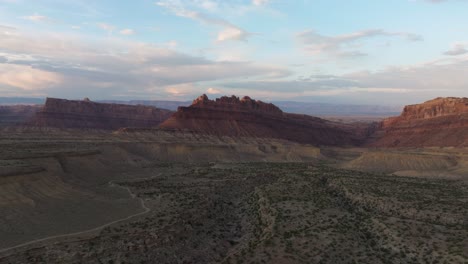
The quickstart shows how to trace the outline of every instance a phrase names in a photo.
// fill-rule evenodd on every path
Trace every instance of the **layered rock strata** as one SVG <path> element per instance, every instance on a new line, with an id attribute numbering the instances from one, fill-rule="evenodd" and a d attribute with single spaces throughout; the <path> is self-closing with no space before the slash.
<path id="1" fill-rule="evenodd" d="M 36 115 L 31 122 L 32 125 L 44 127 L 74 128 L 97 129 L 113 130 L 125 127 L 143 127 L 141 128 L 155 127 L 168 118 L 173 112 L 164 109 L 160 109 L 149 106 L 135 105 L 113 104 L 96 103 L 86 99 L 81 101 L 50 98 L 47 98 L 45 105 Z"/>
<path id="2" fill-rule="evenodd" d="M 406 106 L 400 116 L 386 119 L 382 122 L 373 137 L 368 143 L 369 146 L 382 147 L 428 147 L 435 146 L 439 147 L 460 146 L 468 146 L 468 98 L 461 98 L 450 97 L 446 98 L 438 98 L 419 104 Z"/>
<path id="3" fill-rule="evenodd" d="M 285 113 L 273 104 L 255 100 L 248 97 L 239 98 L 235 96 L 227 97 L 222 97 L 215 100 L 210 100 L 205 94 L 194 100 L 191 106 L 187 107 L 179 107 L 177 112 L 170 118 L 161 124 L 160 128 L 166 129 L 191 131 L 199 133 L 226 136 L 269 138 L 278 138 L 303 143 L 315 145 L 342 145 L 342 146 L 358 144 L 361 140 L 357 134 L 354 127 L 328 121 L 311 116 Z"/>

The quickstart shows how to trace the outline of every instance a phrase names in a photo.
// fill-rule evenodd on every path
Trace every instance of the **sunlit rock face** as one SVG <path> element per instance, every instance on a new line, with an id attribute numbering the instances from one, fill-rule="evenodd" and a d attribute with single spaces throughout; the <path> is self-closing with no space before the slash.
<path id="1" fill-rule="evenodd" d="M 375 141 L 369 143 L 370 146 L 385 147 L 419 147 L 438 146 L 442 147 L 449 146 L 468 146 L 468 98 L 458 98 L 450 97 L 448 98 L 438 98 L 419 104 L 406 106 L 400 116 L 386 119 L 381 123 L 380 127 L 375 135 Z"/>

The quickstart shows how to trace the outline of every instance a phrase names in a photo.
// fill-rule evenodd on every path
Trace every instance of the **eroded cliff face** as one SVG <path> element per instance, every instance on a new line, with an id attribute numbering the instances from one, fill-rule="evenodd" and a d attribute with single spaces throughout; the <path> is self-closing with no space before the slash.
<path id="1" fill-rule="evenodd" d="M 178 111 L 170 118 L 161 124 L 160 128 L 166 129 L 185 130 L 193 131 L 199 133 L 223 136 L 233 136 L 267 138 L 278 138 L 303 143 L 315 145 L 356 145 L 362 140 L 356 132 L 354 127 L 324 120 L 319 118 L 303 115 L 284 113 L 279 108 L 272 104 L 262 102 L 246 97 L 241 99 L 235 96 L 228 97 L 224 97 L 214 100 L 209 100 L 205 94 L 194 100 L 191 106 L 187 107 L 179 107 Z"/>
<path id="2" fill-rule="evenodd" d="M 410 105 L 405 107 L 402 114 L 402 118 L 409 119 L 425 119 L 430 118 L 464 113 L 468 113 L 468 98 L 460 98 L 452 97 L 444 98 L 441 97 L 428 101 L 422 104 Z"/>
<path id="3" fill-rule="evenodd" d="M 380 127 L 374 135 L 374 140 L 369 141 L 368 145 L 378 147 L 421 147 L 438 146 L 442 147 L 449 146 L 468 146 L 468 98 L 460 98 L 451 97 L 447 98 L 437 98 L 421 104 L 406 106 L 400 116 L 386 119 L 380 124 Z"/>
<path id="4" fill-rule="evenodd" d="M 48 127 L 71 128 L 100 129 L 112 130 L 124 127 L 144 127 L 142 128 L 154 127 L 158 125 L 169 117 L 173 112 L 166 110 L 148 106 L 136 105 L 112 104 L 96 103 L 86 99 L 81 101 L 50 98 L 47 98 L 45 105 L 36 115 L 30 123 L 35 126 Z"/>

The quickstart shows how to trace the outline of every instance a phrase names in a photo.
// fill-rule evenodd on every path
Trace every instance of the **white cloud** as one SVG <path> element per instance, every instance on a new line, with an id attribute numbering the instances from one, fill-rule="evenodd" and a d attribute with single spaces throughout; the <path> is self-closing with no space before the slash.
<path id="1" fill-rule="evenodd" d="M 468 71 L 468 56 L 455 59 L 443 59 L 407 67 L 391 67 L 383 71 L 373 72 L 366 71 L 362 72 L 357 72 L 345 75 L 344 77 L 357 81 L 361 87 L 393 87 L 411 90 L 412 91 L 436 91 L 442 94 L 450 90 L 465 91 L 468 86 L 468 81 L 465 76 Z"/>
<path id="2" fill-rule="evenodd" d="M 62 83 L 62 78 L 60 74 L 54 73 L 32 68 L 33 67 L 22 65 L 17 65 L 1 64 L 0 62 L 0 84 L 18 88 L 24 90 L 31 91 L 44 89 L 48 87 L 53 85 L 57 85 Z"/>
<path id="3" fill-rule="evenodd" d="M 217 2 L 208 0 L 199 0 L 197 2 L 201 8 L 202 8 L 209 11 L 214 11 L 218 10 L 219 6 L 219 4 Z"/>
<path id="4" fill-rule="evenodd" d="M 451 49 L 443 53 L 446 55 L 452 56 L 456 56 L 466 54 L 468 53 L 468 48 L 467 50 L 468 44 L 464 43 L 457 43 L 453 45 Z"/>
<path id="5" fill-rule="evenodd" d="M 410 66 L 390 67 L 380 71 L 360 71 L 337 76 L 329 75 L 313 75 L 294 81 L 275 80 L 267 81 L 242 81 L 224 82 L 220 87 L 228 88 L 232 91 L 251 91 L 255 93 L 261 91 L 277 98 L 285 97 L 302 100 L 321 100 L 326 97 L 335 102 L 348 102 L 358 103 L 379 102 L 390 104 L 401 104 L 416 103 L 440 96 L 468 96 L 468 80 L 466 76 L 468 69 L 468 54 L 448 59 L 440 59 Z"/>
<path id="6" fill-rule="evenodd" d="M 19 92 L 28 89 L 42 89 L 52 96 L 63 97 L 81 97 L 88 96 L 96 98 L 108 98 L 118 94 L 125 94 L 132 97 L 152 97 L 167 98 L 168 94 L 189 97 L 190 90 L 184 84 L 193 83 L 193 96 L 206 90 L 212 84 L 204 86 L 204 82 L 212 82 L 238 78 L 255 77 L 269 78 L 286 76 L 290 74 L 286 68 L 243 61 L 235 62 L 221 62 L 173 51 L 165 44 L 155 45 L 113 37 L 100 38 L 87 41 L 80 35 L 70 35 L 66 34 L 25 32 L 21 30 L 15 30 L 13 34 L 9 34 L 10 29 L 3 31 L 1 26 L 0 31 L 0 72 L 2 76 L 0 80 L 0 86 L 16 87 Z M 127 87 L 135 87 L 131 93 Z"/>
<path id="7" fill-rule="evenodd" d="M 0 25 L 0 35 L 8 36 L 11 35 L 17 34 L 17 29 L 13 27 L 8 26 Z"/>
<path id="8" fill-rule="evenodd" d="M 136 32 L 132 29 L 122 29 L 121 31 L 120 29 L 120 34 L 125 35 L 134 35 L 135 33 Z"/>
<path id="9" fill-rule="evenodd" d="M 366 54 L 356 49 L 358 42 L 367 39 L 378 37 L 400 37 L 410 41 L 418 41 L 422 40 L 422 37 L 418 35 L 404 32 L 388 32 L 381 29 L 372 29 L 368 30 L 359 31 L 348 34 L 344 34 L 335 36 L 328 36 L 320 34 L 313 30 L 306 31 L 298 34 L 297 37 L 304 45 L 306 50 L 314 54 L 325 54 L 343 57 L 352 57 L 365 56 Z"/>
<path id="10" fill-rule="evenodd" d="M 172 50 L 176 48 L 178 48 L 176 47 L 180 44 L 177 41 L 173 40 L 166 42 L 165 45 L 167 48 Z"/>
<path id="11" fill-rule="evenodd" d="M 192 19 L 203 23 L 207 25 L 214 26 L 222 27 L 223 29 L 217 33 L 217 41 L 227 41 L 232 40 L 241 41 L 245 41 L 253 35 L 245 30 L 223 19 L 215 17 L 210 16 L 202 12 L 192 10 L 187 8 L 186 4 L 184 4 L 180 1 L 174 0 L 161 0 L 156 3 L 157 5 L 165 8 L 169 10 L 178 16 Z M 197 3 L 199 7 L 200 5 L 198 2 L 194 2 Z"/>
<path id="12" fill-rule="evenodd" d="M 270 0 L 252 0 L 252 4 L 258 6 L 260 6 L 268 4 Z"/>
<path id="13" fill-rule="evenodd" d="M 46 16 L 36 14 L 28 16 L 24 16 L 21 18 L 35 22 L 48 23 L 53 23 L 54 21 L 54 20 Z"/>
<path id="14" fill-rule="evenodd" d="M 248 39 L 252 34 L 245 31 L 236 27 L 226 27 L 225 29 L 218 33 L 217 40 L 220 41 L 236 40 L 243 41 L 247 41 Z"/>
<path id="15" fill-rule="evenodd" d="M 195 91 L 193 83 L 187 83 L 183 84 L 175 85 L 165 87 L 165 91 L 171 95 L 171 96 L 178 97 L 186 96 L 191 94 L 195 92 Z"/>
<path id="16" fill-rule="evenodd" d="M 221 90 L 211 87 L 207 89 L 206 92 L 208 94 L 220 94 L 222 93 Z"/>

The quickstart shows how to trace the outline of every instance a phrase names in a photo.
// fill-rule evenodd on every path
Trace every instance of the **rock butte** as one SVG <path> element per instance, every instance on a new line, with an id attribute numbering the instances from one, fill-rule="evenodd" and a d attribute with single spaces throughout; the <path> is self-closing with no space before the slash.
<path id="1" fill-rule="evenodd" d="M 157 108 L 149 106 L 137 105 L 113 104 L 108 104 L 92 102 L 87 97 L 83 101 L 47 98 L 45 105 L 36 115 L 31 122 L 32 126 L 48 127 L 71 128 L 100 129 L 113 130 L 125 127 L 140 127 L 144 128 L 155 127 L 171 115 L 172 111 Z"/>
<path id="2" fill-rule="evenodd" d="M 382 122 L 368 145 L 375 147 L 422 147 L 437 146 L 441 147 L 452 146 L 468 146 L 468 98 L 461 98 L 449 97 L 447 98 L 438 98 L 419 104 L 406 106 L 400 116 L 386 119 Z"/>
<path id="3" fill-rule="evenodd" d="M 363 140 L 361 131 L 355 127 L 339 123 L 329 121 L 319 118 L 305 115 L 285 113 L 279 108 L 272 104 L 254 100 L 248 97 L 239 98 L 235 96 L 228 97 L 224 97 L 214 100 L 209 100 L 205 94 L 193 101 L 192 105 L 188 107 L 179 107 L 177 112 L 159 126 L 164 129 L 187 130 L 206 134 L 228 136 L 256 137 L 261 138 L 278 138 L 303 143 L 317 145 L 340 145 L 342 146 L 359 144 Z"/>

